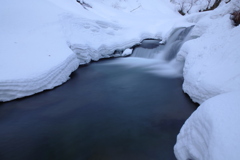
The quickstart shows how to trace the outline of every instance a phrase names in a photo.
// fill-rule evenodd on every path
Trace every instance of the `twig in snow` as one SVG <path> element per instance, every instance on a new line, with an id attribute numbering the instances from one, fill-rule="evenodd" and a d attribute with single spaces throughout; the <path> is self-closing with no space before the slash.
<path id="1" fill-rule="evenodd" d="M 92 6 L 87 3 L 86 3 L 82 0 L 75 0 L 80 4 L 81 4 L 83 8 L 87 10 L 87 8 L 85 7 L 92 8 Z"/>
<path id="2" fill-rule="evenodd" d="M 136 8 L 130 11 L 131 12 L 135 11 L 136 10 L 141 7 L 141 5 Z"/>

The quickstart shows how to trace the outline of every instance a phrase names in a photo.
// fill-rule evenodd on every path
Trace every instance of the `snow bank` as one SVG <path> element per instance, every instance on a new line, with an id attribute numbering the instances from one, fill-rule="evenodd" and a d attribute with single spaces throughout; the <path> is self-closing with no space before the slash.
<path id="1" fill-rule="evenodd" d="M 191 40 L 185 43 L 178 54 L 178 60 L 185 60 L 183 77 L 184 76 L 183 90 L 191 97 L 193 101 L 201 104 L 197 110 L 193 113 L 183 126 L 177 138 L 177 142 L 173 149 L 178 160 L 184 160 L 188 159 L 197 160 L 225 160 L 227 159 L 236 160 L 240 159 L 239 135 L 240 135 L 239 121 L 240 105 L 240 54 L 239 50 L 240 32 L 240 26 L 236 27 L 233 26 L 230 20 L 230 13 L 239 7 L 240 3 L 235 3 L 239 0 L 234 0 L 229 3 L 213 11 L 204 13 L 190 15 L 185 18 L 191 22 L 197 23 L 191 33 L 191 37 L 198 37 L 197 39 Z"/>
<path id="2" fill-rule="evenodd" d="M 67 44 L 59 22 L 58 23 L 59 15 L 62 11 L 54 5 L 46 0 L 38 1 L 25 0 L 23 1 L 5 1 L 0 7 L 0 17 L 1 21 L 0 30 L 1 37 L 0 38 L 1 45 L 0 50 L 0 101 L 8 101 L 13 99 L 30 95 L 47 89 L 51 89 L 56 86 L 60 85 L 69 79 L 69 75 L 78 67 L 79 61 L 76 56 L 67 45 Z"/>
<path id="3" fill-rule="evenodd" d="M 47 89 L 51 89 L 55 87 L 56 86 L 60 85 L 68 80 L 71 73 L 78 68 L 79 61 L 78 60 L 75 55 L 71 55 L 66 59 L 56 66 L 52 67 L 44 72 L 39 73 L 34 76 L 29 76 L 25 78 L 19 79 L 0 80 L 0 88 L 1 92 L 0 93 L 1 101 L 6 101 L 31 95 L 42 91 Z"/>
<path id="4" fill-rule="evenodd" d="M 81 64 L 89 63 L 92 60 L 96 61 L 102 58 L 121 56 L 124 50 L 131 47 L 146 38 L 166 39 L 169 35 L 167 34 L 174 29 L 177 23 L 176 20 L 182 17 L 173 11 L 173 7 L 168 0 L 161 1 L 153 0 L 147 2 L 143 0 L 135 1 L 115 1 L 105 0 L 95 1 L 85 0 L 84 2 L 88 3 L 93 8 L 87 8 L 87 10 L 81 10 L 77 13 L 70 12 L 61 15 L 61 21 L 66 39 L 70 47 L 77 55 Z M 190 26 L 186 22 L 179 25 L 185 26 Z M 55 2 L 59 5 L 63 0 Z"/>
<path id="5" fill-rule="evenodd" d="M 240 160 L 240 144 L 239 146 L 240 141 L 239 137 L 240 133 L 240 129 L 239 125 L 240 119 L 240 91 L 223 94 L 218 96 L 217 96 L 206 101 L 195 111 L 185 123 L 180 132 L 177 138 L 177 143 L 174 147 L 174 151 L 176 156 L 178 160 L 184 160 L 188 159 L 197 160 Z"/>
<path id="6" fill-rule="evenodd" d="M 50 89 L 65 82 L 69 77 L 70 73 L 74 71 L 78 65 L 88 63 L 92 60 L 96 61 L 102 58 L 125 56 L 131 53 L 128 48 L 146 38 L 151 38 L 166 39 L 175 27 L 185 27 L 191 25 L 181 20 L 177 21 L 181 16 L 177 13 L 173 11 L 173 7 L 168 0 L 159 1 L 153 0 L 146 2 L 145 0 L 131 1 L 119 1 L 101 0 L 97 1 L 83 0 L 92 7 L 82 6 L 74 0 L 45 0 L 37 1 L 25 0 L 21 1 L 13 0 L 13 1 L 4 1 L 0 7 L 0 17 L 1 21 L 0 30 L 1 35 L 0 40 L 1 47 L 0 48 L 0 101 L 6 101 L 36 93 L 46 89 Z"/>
<path id="7" fill-rule="evenodd" d="M 229 4 L 220 8 L 215 11 L 211 12 L 206 16 L 198 21 L 195 27 L 191 32 L 193 37 L 201 37 L 194 40 L 189 41 L 183 45 L 178 55 L 178 59 L 185 58 L 183 90 L 191 97 L 193 101 L 201 104 L 206 100 L 219 94 L 233 91 L 240 90 L 240 61 L 237 60 L 240 59 L 239 48 L 240 34 L 240 26 L 234 28 L 229 18 L 230 16 L 230 12 L 234 10 L 234 6 L 230 2 Z M 191 21 L 195 18 L 191 17 Z"/>

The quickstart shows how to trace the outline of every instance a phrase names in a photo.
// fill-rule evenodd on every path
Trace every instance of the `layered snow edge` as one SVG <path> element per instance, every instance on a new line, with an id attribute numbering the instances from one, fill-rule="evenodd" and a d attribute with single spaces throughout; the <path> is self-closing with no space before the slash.
<path id="1" fill-rule="evenodd" d="M 219 95 L 208 100 L 203 103 L 190 117 L 185 123 L 177 137 L 177 143 L 174 147 L 174 151 L 176 156 L 178 160 L 184 160 L 188 159 L 195 160 L 224 160 L 228 159 L 235 160 L 239 160 L 240 156 L 239 151 L 240 149 L 238 136 L 240 135 L 239 123 L 240 119 L 239 115 L 240 111 L 240 91 L 236 91 Z"/>
<path id="2" fill-rule="evenodd" d="M 19 98 L 31 95 L 48 89 L 51 89 L 62 84 L 68 80 L 71 73 L 77 69 L 79 65 L 79 61 L 76 56 L 75 54 L 70 54 L 64 61 L 52 68 L 46 71 L 45 72 L 34 77 L 23 79 L 16 79 L 10 80 L 0 81 L 0 91 L 1 89 L 0 97 L 0 101 L 4 101 L 2 102 L 8 101 Z"/>
<path id="3" fill-rule="evenodd" d="M 74 44 L 70 45 L 70 49 L 76 54 L 80 62 L 80 65 L 86 64 L 91 62 L 92 61 L 97 61 L 101 59 L 115 57 L 121 57 L 130 55 L 132 53 L 132 49 L 130 49 L 132 46 L 140 42 L 138 41 L 140 40 L 130 40 L 130 41 L 124 43 L 114 44 L 110 45 L 112 46 L 107 46 L 103 45 L 98 48 L 99 49 L 92 48 L 92 47 L 79 44 Z"/>

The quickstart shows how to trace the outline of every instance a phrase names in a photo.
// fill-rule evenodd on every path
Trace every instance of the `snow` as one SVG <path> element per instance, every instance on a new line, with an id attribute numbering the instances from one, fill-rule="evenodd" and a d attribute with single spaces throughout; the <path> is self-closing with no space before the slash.
<path id="1" fill-rule="evenodd" d="M 12 1 L 4 1 L 0 7 L 0 17 L 1 21 L 0 30 L 1 37 L 0 38 L 1 45 L 0 50 L 0 101 L 7 101 L 37 93 L 47 89 L 51 89 L 56 86 L 60 85 L 68 80 L 71 73 L 77 69 L 78 65 L 88 63 L 93 60 L 96 61 L 102 58 L 125 56 L 129 55 L 131 52 L 129 48 L 146 38 L 156 38 L 166 40 L 171 32 L 174 28 L 188 26 L 191 24 L 182 20 L 180 15 L 174 11 L 173 6 L 168 0 L 159 1 L 153 0 L 147 2 L 143 0 L 133 1 L 117 1 L 103 0 L 95 1 L 85 0 L 80 2 L 88 5 L 82 6 L 74 0 L 50 0 L 34 1 L 26 0 L 20 1 L 14 0 Z"/>
<path id="2" fill-rule="evenodd" d="M 171 0 L 172 3 L 175 4 L 175 9 L 176 11 L 180 11 L 185 14 L 199 13 L 197 12 L 207 10 L 214 6 L 215 3 L 220 1 L 216 0 Z M 219 6 L 224 5 L 230 1 L 228 0 L 220 0 L 221 4 L 220 2 Z M 238 0 L 231 0 L 236 2 L 240 0 Z"/>
<path id="3" fill-rule="evenodd" d="M 26 0 L 20 1 L 15 0 L 11 1 L 3 1 L 0 7 L 0 46 L 0 101 L 8 101 L 31 95 L 62 84 L 70 78 L 70 74 L 81 65 L 104 58 L 126 56 L 132 53 L 131 47 L 146 38 L 152 38 L 161 39 L 160 43 L 165 43 L 176 28 L 187 27 L 195 24 L 190 36 L 197 39 L 188 41 L 182 46 L 176 58 L 169 63 L 156 59 L 129 58 L 125 60 L 120 59 L 113 62 L 133 67 L 146 66 L 150 72 L 166 76 L 180 76 L 181 65 L 184 61 L 183 74 L 184 80 L 183 89 L 191 98 L 195 102 L 201 104 L 186 122 L 181 130 L 174 148 L 175 154 L 178 159 L 201 159 L 212 160 L 239 159 L 239 138 L 240 130 L 238 126 L 239 119 L 240 73 L 239 51 L 240 31 L 240 26 L 234 27 L 229 18 L 232 11 L 240 8 L 239 0 L 233 0 L 227 4 L 222 4 L 218 9 L 209 12 L 195 13 L 197 5 L 191 12 L 192 14 L 182 17 L 175 10 L 173 5 L 167 0 L 130 0 L 119 1 L 105 0 L 80 0 L 88 5 L 83 6 L 74 0 L 46 0 L 36 1 Z"/>
<path id="4" fill-rule="evenodd" d="M 127 56 L 132 54 L 133 49 L 130 49 L 128 48 L 124 50 L 122 54 L 123 56 Z"/>
<path id="5" fill-rule="evenodd" d="M 116 1 L 114 2 L 109 0 L 103 1 L 90 1 L 84 1 L 93 7 L 92 9 L 88 9 L 88 20 L 83 16 L 75 14 L 66 14 L 61 17 L 62 24 L 66 37 L 66 39 L 71 49 L 77 54 L 81 64 L 89 63 L 92 60 L 98 60 L 101 58 L 105 58 L 118 55 L 112 55 L 115 50 L 124 50 L 131 47 L 146 38 L 153 38 L 166 39 L 170 31 L 174 29 L 177 24 L 176 21 L 180 16 L 171 9 L 169 2 L 165 1 L 160 2 L 156 0 L 151 0 L 150 3 L 142 0 L 140 1 Z M 181 25 L 186 26 L 186 22 Z M 155 6 L 164 6 L 159 8 Z M 167 3 L 169 7 L 165 7 Z"/>
<path id="6" fill-rule="evenodd" d="M 240 62 L 238 61 L 240 57 L 239 47 L 240 35 L 240 26 L 234 27 L 230 19 L 230 13 L 235 10 L 240 8 L 239 3 L 235 0 L 213 11 L 204 13 L 190 15 L 185 18 L 190 22 L 195 22 L 196 24 L 191 33 L 191 37 L 195 37 L 198 39 L 190 40 L 184 44 L 178 54 L 177 60 L 181 61 L 185 61 L 183 72 L 184 81 L 183 85 L 183 89 L 191 98 L 195 102 L 201 104 L 185 123 L 177 137 L 177 142 L 173 149 L 178 160 L 184 160 L 188 159 L 199 160 L 224 160 L 229 159 L 236 160 L 240 159 L 239 149 L 240 151 L 239 142 L 240 129 L 238 123 L 240 120 L 239 116 L 240 110 Z"/>
<path id="7" fill-rule="evenodd" d="M 239 124 L 240 118 L 239 113 L 240 115 L 240 90 L 235 92 L 231 92 L 219 95 L 209 99 L 203 103 L 201 105 L 190 117 L 185 123 L 177 137 L 177 143 L 174 147 L 174 151 L 176 156 L 178 160 L 184 160 L 188 159 L 197 160 L 224 160 L 228 159 L 235 160 L 240 160 L 240 144 L 239 146 L 240 141 L 239 137 L 240 133 Z"/>
<path id="8" fill-rule="evenodd" d="M 240 67 L 240 63 L 238 60 L 240 57 L 239 50 L 239 46 L 238 42 L 240 41 L 240 27 L 234 27 L 229 19 L 230 15 L 230 11 L 234 10 L 234 6 L 230 4 L 222 7 L 215 11 L 210 13 L 198 21 L 191 33 L 193 37 L 200 37 L 196 39 L 189 41 L 183 45 L 178 55 L 180 57 L 185 58 L 183 90 L 191 97 L 193 101 L 201 104 L 208 99 L 217 95 L 220 94 L 233 91 L 240 90 L 240 70 L 236 69 Z"/>
<path id="9" fill-rule="evenodd" d="M 60 12 L 57 7 L 45 1 L 34 2 L 30 0 L 23 1 L 5 1 L 0 7 L 0 15 L 1 19 L 0 32 L 1 35 L 0 40 L 1 44 L 0 51 L 0 101 L 8 101 L 17 98 L 30 95 L 47 89 L 51 89 L 56 86 L 61 84 L 69 79 L 69 75 L 78 67 L 79 61 L 66 44 L 61 27 L 57 21 Z M 32 7 L 37 5 L 39 7 Z"/>

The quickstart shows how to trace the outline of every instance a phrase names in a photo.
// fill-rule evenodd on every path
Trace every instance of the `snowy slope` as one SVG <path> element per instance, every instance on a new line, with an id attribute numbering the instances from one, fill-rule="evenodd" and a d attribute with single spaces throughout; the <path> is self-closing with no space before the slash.
<path id="1" fill-rule="evenodd" d="M 155 38 L 166 39 L 171 31 L 176 27 L 189 25 L 188 23 L 177 23 L 176 19 L 180 17 L 177 13 L 173 11 L 173 7 L 168 0 L 161 1 L 153 0 L 147 2 L 143 0 L 129 1 L 115 1 L 105 0 L 95 1 L 85 0 L 93 8 L 84 8 L 74 0 L 46 0 L 36 1 L 27 0 L 19 1 L 15 0 L 11 1 L 3 1 L 0 7 L 0 18 L 1 22 L 0 29 L 0 45 L 0 101 L 7 101 L 39 92 L 46 89 L 50 89 L 65 82 L 73 71 L 81 64 L 89 63 L 92 60 L 114 56 L 122 56 L 122 51 L 126 50 L 123 55 L 131 54 L 128 48 L 145 38 Z M 182 20 L 177 21 L 182 22 Z"/>
<path id="2" fill-rule="evenodd" d="M 240 92 L 238 91 L 219 95 L 206 101 L 195 111 L 185 123 L 180 132 L 177 138 L 177 143 L 174 147 L 175 154 L 178 160 L 184 160 L 188 159 L 197 160 L 240 160 L 240 144 L 239 146 L 240 140 L 239 138 L 240 132 L 239 124 L 240 120 Z"/>

